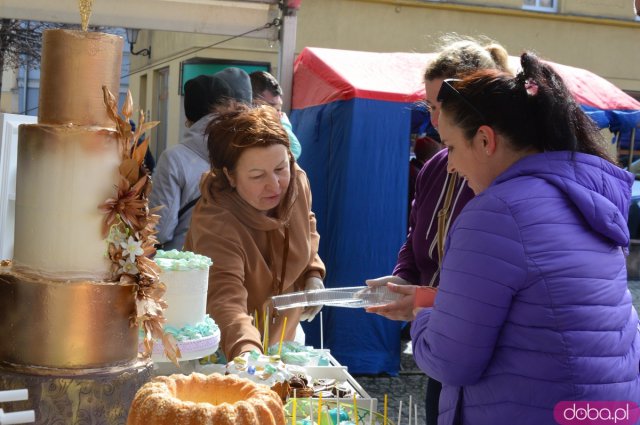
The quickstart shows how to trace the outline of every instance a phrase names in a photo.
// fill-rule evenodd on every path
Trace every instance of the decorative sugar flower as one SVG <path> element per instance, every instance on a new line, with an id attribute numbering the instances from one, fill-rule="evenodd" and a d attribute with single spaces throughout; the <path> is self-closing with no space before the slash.
<path id="1" fill-rule="evenodd" d="M 127 254 L 131 263 L 135 262 L 135 257 L 143 254 L 144 252 L 142 245 L 142 241 L 138 241 L 133 238 L 133 235 L 128 237 L 127 241 L 121 242 L 120 245 L 123 249 L 123 255 L 126 259 Z"/>
<path id="2" fill-rule="evenodd" d="M 151 258 L 155 255 L 156 231 L 154 227 L 160 218 L 156 213 L 160 208 L 149 210 L 147 201 L 151 188 L 151 183 L 148 170 L 142 165 L 150 137 L 139 143 L 141 136 L 160 122 L 145 122 L 143 110 L 139 110 L 139 122 L 135 132 L 131 131 L 130 118 L 133 113 L 133 100 L 129 91 L 121 111 L 123 117 L 120 116 L 116 99 L 106 86 L 102 86 L 107 113 L 116 126 L 119 152 L 121 157 L 121 162 L 118 168 L 120 178 L 114 195 L 98 207 L 104 214 L 102 226 L 102 236 L 108 239 L 108 254 L 120 282 L 126 284 L 137 283 L 136 299 L 137 313 L 134 324 L 144 329 L 144 355 L 150 356 L 153 346 L 153 338 L 162 340 L 166 356 L 178 366 L 177 360 L 181 355 L 175 340 L 171 335 L 163 333 L 163 310 L 168 306 L 162 297 L 167 287 L 159 281 L 160 269 Z"/>
<path id="3" fill-rule="evenodd" d="M 111 226 L 108 236 L 107 235 L 106 241 L 118 246 L 123 242 L 127 241 L 127 233 L 120 230 L 118 223 Z"/>
<path id="4" fill-rule="evenodd" d="M 161 271 L 159 266 L 151 259 L 145 256 L 141 256 L 137 258 L 136 263 L 140 274 L 138 277 L 138 284 L 141 286 L 153 286 L 159 284 L 159 275 Z"/>
<path id="5" fill-rule="evenodd" d="M 123 257 L 122 253 L 123 251 L 119 243 L 117 246 L 113 243 L 109 243 L 107 253 L 112 262 L 112 268 L 115 268 L 114 272 L 118 272 L 117 271 L 119 267 L 119 262 Z"/>
<path id="6" fill-rule="evenodd" d="M 106 236 L 111 226 L 117 222 L 119 218 L 129 227 L 135 230 L 143 228 L 146 224 L 147 206 L 146 200 L 141 197 L 141 192 L 149 178 L 145 175 L 133 186 L 122 176 L 117 187 L 117 193 L 116 197 L 107 199 L 99 208 L 105 215 L 102 232 Z"/>
<path id="7" fill-rule="evenodd" d="M 119 259 L 120 269 L 118 270 L 118 274 L 126 274 L 135 275 L 139 273 L 139 271 L 135 263 L 136 262 L 132 262 L 128 260 L 130 259 L 125 260 L 121 259 L 120 261 Z"/>

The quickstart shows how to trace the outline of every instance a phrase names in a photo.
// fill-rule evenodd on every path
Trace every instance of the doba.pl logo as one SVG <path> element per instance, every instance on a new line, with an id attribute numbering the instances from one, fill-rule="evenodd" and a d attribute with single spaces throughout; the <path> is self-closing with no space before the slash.
<path id="1" fill-rule="evenodd" d="M 637 403 L 630 401 L 562 401 L 557 404 L 554 409 L 554 418 L 557 423 L 561 425 L 626 425 L 633 425 L 637 424 L 640 417 L 640 409 Z"/>

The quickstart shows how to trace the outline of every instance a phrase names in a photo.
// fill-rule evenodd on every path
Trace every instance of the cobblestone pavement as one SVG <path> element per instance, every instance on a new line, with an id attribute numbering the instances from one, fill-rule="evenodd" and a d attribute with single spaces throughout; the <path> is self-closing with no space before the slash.
<path id="1" fill-rule="evenodd" d="M 397 377 L 383 376 L 355 376 L 356 380 L 370 396 L 378 399 L 378 411 L 382 414 L 384 395 L 388 394 L 388 418 L 395 423 L 398 417 L 399 401 L 403 401 L 403 408 L 401 424 L 407 424 L 408 411 L 406 407 L 409 401 L 409 396 L 412 396 L 412 400 L 418 404 L 418 419 L 416 423 L 412 418 L 412 425 L 415 423 L 425 425 L 425 397 L 427 378 L 418 368 L 412 358 L 410 341 L 402 340 L 403 353 L 401 357 L 401 371 Z M 629 285 L 636 309 L 640 313 L 640 280 L 630 280 Z"/>
<path id="2" fill-rule="evenodd" d="M 395 424 L 398 417 L 399 403 L 401 399 L 403 406 L 401 424 L 407 424 L 408 414 L 407 406 L 409 402 L 410 395 L 413 403 L 417 403 L 417 410 L 418 414 L 417 421 L 412 417 L 411 425 L 415 423 L 422 425 L 426 424 L 425 413 L 425 398 L 427 378 L 425 374 L 419 370 L 414 361 L 411 352 L 411 345 L 409 340 L 402 340 L 403 350 L 401 357 L 401 370 L 397 377 L 383 376 L 355 376 L 356 380 L 370 396 L 378 399 L 378 412 L 383 414 L 383 407 L 384 395 L 387 394 L 388 398 L 388 418 Z"/>
<path id="3" fill-rule="evenodd" d="M 633 280 L 629 281 L 629 288 L 631 293 L 634 300 L 634 304 L 636 308 L 636 309 L 640 314 L 640 280 Z"/>

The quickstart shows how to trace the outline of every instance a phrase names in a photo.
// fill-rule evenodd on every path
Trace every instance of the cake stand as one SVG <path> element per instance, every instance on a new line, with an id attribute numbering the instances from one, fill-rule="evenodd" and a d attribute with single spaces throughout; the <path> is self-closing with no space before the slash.
<path id="1" fill-rule="evenodd" d="M 212 354 L 216 352 L 220 342 L 221 334 L 219 329 L 216 329 L 213 334 L 199 339 L 182 341 L 178 341 L 177 344 L 182 356 L 178 359 L 179 367 L 178 369 L 164 353 L 164 347 L 161 341 L 155 341 L 153 347 L 151 358 L 154 363 L 154 375 L 166 375 L 172 373 L 191 373 L 195 368 L 193 361 Z M 140 352 L 144 351 L 144 344 L 140 341 L 139 348 Z"/>

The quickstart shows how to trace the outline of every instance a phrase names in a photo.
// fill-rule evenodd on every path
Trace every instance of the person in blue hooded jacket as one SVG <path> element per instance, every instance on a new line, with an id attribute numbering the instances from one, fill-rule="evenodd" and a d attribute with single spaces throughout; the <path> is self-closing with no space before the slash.
<path id="1" fill-rule="evenodd" d="M 275 108 L 279 113 L 282 124 L 290 140 L 290 149 L 297 162 L 302 152 L 301 145 L 297 137 L 293 131 L 291 122 L 285 112 L 282 111 L 283 102 L 282 98 L 283 92 L 281 87 L 277 80 L 269 73 L 265 71 L 255 71 L 249 74 L 252 86 L 253 98 L 255 104 L 265 103 Z"/>
<path id="2" fill-rule="evenodd" d="M 534 425 L 555 424 L 554 409 L 560 402 L 611 401 L 625 403 L 632 418 L 640 416 L 640 334 L 638 318 L 628 289 L 625 256 L 629 235 L 626 220 L 634 176 L 615 165 L 595 124 L 581 111 L 559 76 L 549 66 L 527 52 L 521 56 L 522 71 L 516 77 L 496 70 L 482 70 L 459 80 L 444 80 L 438 96 L 440 103 L 439 132 L 448 152 L 448 171 L 463 176 L 476 195 L 469 201 L 448 233 L 438 292 L 433 306 L 417 306 L 411 331 L 415 361 L 424 372 L 442 382 L 439 425 L 458 424 L 496 425 L 503 424 Z M 415 294 L 416 287 L 391 285 L 392 290 L 409 295 Z"/>

